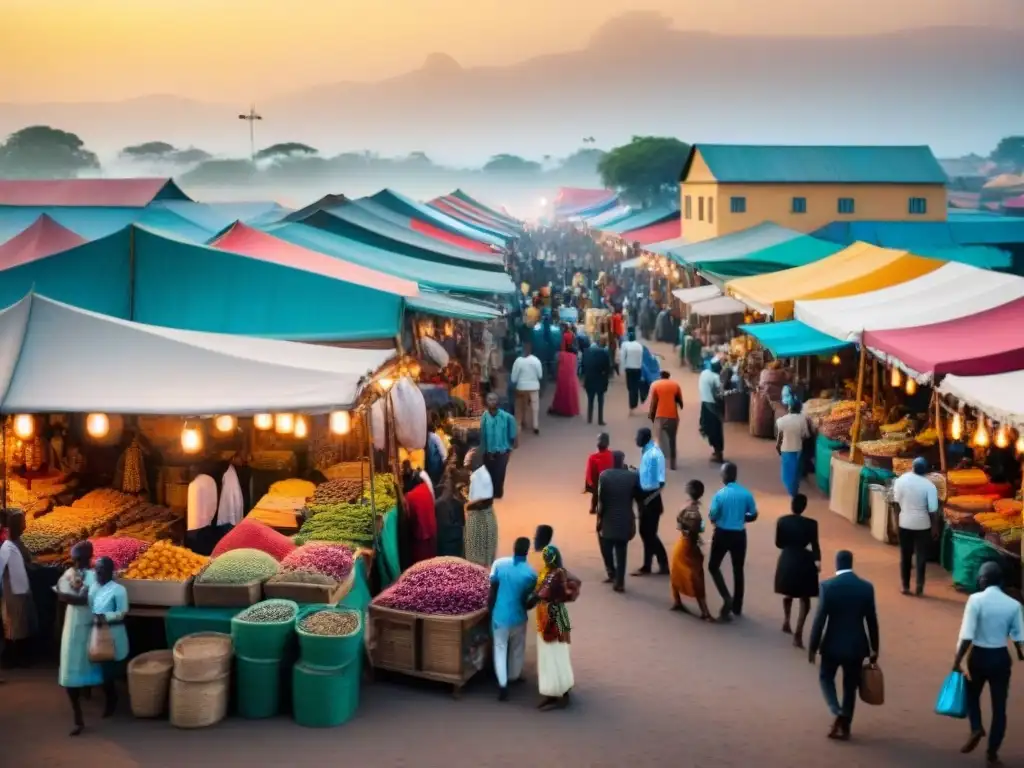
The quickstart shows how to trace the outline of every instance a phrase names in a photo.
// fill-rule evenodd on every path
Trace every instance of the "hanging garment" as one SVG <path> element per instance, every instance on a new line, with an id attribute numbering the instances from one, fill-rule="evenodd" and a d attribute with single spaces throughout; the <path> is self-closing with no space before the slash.
<path id="1" fill-rule="evenodd" d="M 219 525 L 235 525 L 242 521 L 245 513 L 241 485 L 234 465 L 228 467 L 222 478 L 221 491 L 217 512 L 217 520 Z"/>

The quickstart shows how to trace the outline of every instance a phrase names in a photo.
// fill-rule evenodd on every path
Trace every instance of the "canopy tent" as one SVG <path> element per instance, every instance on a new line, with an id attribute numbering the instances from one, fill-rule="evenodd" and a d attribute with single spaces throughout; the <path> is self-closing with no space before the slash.
<path id="1" fill-rule="evenodd" d="M 1002 201 L 1002 208 L 1016 215 L 1020 212 L 1024 212 L 1024 194 L 1017 196 Z"/>
<path id="2" fill-rule="evenodd" d="M 353 241 L 330 232 L 301 224 L 278 224 L 265 228 L 266 232 L 289 242 L 327 255 L 416 282 L 422 286 L 433 289 L 480 295 L 508 295 L 517 293 L 516 287 L 507 273 L 452 266 L 441 267 L 438 263 L 381 250 L 365 244 Z"/>
<path id="3" fill-rule="evenodd" d="M 708 299 L 689 304 L 690 313 L 701 317 L 734 315 L 737 314 L 745 314 L 746 308 L 744 304 L 731 297 L 725 296 L 720 296 Z"/>
<path id="4" fill-rule="evenodd" d="M 455 297 L 445 293 L 428 290 L 423 290 L 416 297 L 405 300 L 407 309 L 423 313 L 464 320 L 485 322 L 499 318 L 503 312 L 495 305 L 490 303 Z"/>
<path id="5" fill-rule="evenodd" d="M 678 214 L 658 223 L 621 233 L 621 238 L 630 243 L 638 243 L 642 246 L 652 243 L 661 242 L 669 238 L 678 237 L 681 230 L 681 220 Z"/>
<path id="6" fill-rule="evenodd" d="M 441 243 L 461 249 L 490 255 L 494 254 L 495 249 L 490 245 L 470 237 L 455 233 L 429 223 L 423 220 L 404 215 L 373 201 L 368 198 L 346 201 L 355 207 L 377 219 L 385 221 L 404 229 L 426 237 L 436 243 Z"/>
<path id="7" fill-rule="evenodd" d="M 609 203 L 613 204 L 619 198 L 613 190 L 603 189 L 590 189 L 563 187 L 558 190 L 553 203 L 556 216 L 563 218 L 583 215 L 587 212 L 594 210 L 601 210 L 607 207 Z"/>
<path id="8" fill-rule="evenodd" d="M 1024 391 L 1024 369 L 1005 373 L 983 376 L 963 376 L 952 374 L 945 377 L 937 389 L 941 394 L 953 396 L 965 404 L 981 411 L 991 418 L 1024 432 L 1024 403 L 1020 394 Z"/>
<path id="9" fill-rule="evenodd" d="M 128 178 L 124 179 L 11 180 L 0 180 L 0 206 L 37 207 L 116 207 L 143 208 L 157 200 L 172 200 L 191 201 L 171 178 Z"/>
<path id="10" fill-rule="evenodd" d="M 355 406 L 364 383 L 393 356 L 392 350 L 354 350 L 156 327 L 112 318 L 63 304 L 31 293 L 0 313 L 0 410 L 6 413 L 94 412 L 198 416 L 221 413 L 240 414 L 279 410 L 322 411 Z"/>
<path id="11" fill-rule="evenodd" d="M 131 224 L 139 224 L 194 242 L 205 242 L 227 225 L 222 223 L 215 227 L 208 228 L 198 225 L 173 211 L 154 205 L 146 208 L 73 206 L 75 207 L 0 207 L 0 240 L 6 240 L 26 229 L 42 215 L 46 215 L 60 225 L 87 240 L 99 239 L 118 231 Z"/>
<path id="12" fill-rule="evenodd" d="M 721 296 L 722 292 L 717 286 L 711 285 L 704 285 L 696 287 L 672 290 L 672 296 L 684 304 L 692 304 L 696 302 L 703 301 Z"/>
<path id="13" fill-rule="evenodd" d="M 756 338 L 760 344 L 771 351 L 776 358 L 796 357 L 827 354 L 849 346 L 850 342 L 841 340 L 823 333 L 798 321 L 786 321 L 782 322 L 740 325 L 739 330 Z"/>
<path id="14" fill-rule="evenodd" d="M 501 211 L 486 205 L 477 199 L 460 189 L 456 189 L 448 196 L 457 199 L 488 215 L 497 221 L 505 225 L 514 229 L 521 229 L 523 225 L 521 221 L 513 217 L 503 210 Z"/>
<path id="15" fill-rule="evenodd" d="M 504 226 L 489 220 L 484 216 L 473 212 L 469 207 L 457 200 L 435 199 L 426 203 L 427 207 L 432 208 L 449 217 L 481 232 L 499 237 L 505 240 L 513 239 L 519 235 Z"/>
<path id="16" fill-rule="evenodd" d="M 796 302 L 795 318 L 822 332 L 841 339 L 858 342 L 863 331 L 905 328 L 940 322 L 968 316 L 1024 297 L 1024 278 L 980 269 L 957 263 L 949 263 L 936 270 L 915 279 L 879 290 L 843 298 Z"/>
<path id="17" fill-rule="evenodd" d="M 463 237 L 467 237 L 503 249 L 506 245 L 506 238 L 475 228 L 430 207 L 416 202 L 392 190 L 385 189 L 366 199 L 404 216 L 423 222 L 433 227 Z"/>
<path id="18" fill-rule="evenodd" d="M 499 272 L 504 270 L 502 259 L 493 252 L 483 253 L 458 247 L 379 218 L 358 205 L 347 203 L 339 206 L 313 212 L 302 219 L 289 218 L 289 222 L 299 223 L 318 228 L 381 250 L 429 261 L 456 266 L 482 269 Z"/>
<path id="19" fill-rule="evenodd" d="M 689 245 L 689 241 L 684 237 L 676 237 L 674 238 L 665 240 L 645 245 L 643 250 L 659 255 L 665 256 L 669 255 L 671 250 Z"/>
<path id="20" fill-rule="evenodd" d="M 352 201 L 343 194 L 327 194 L 313 202 L 289 213 L 276 222 L 266 222 L 273 223 L 302 222 L 316 212 L 341 206 Z"/>
<path id="21" fill-rule="evenodd" d="M 57 223 L 44 213 L 27 228 L 6 242 L 0 244 L 0 270 L 6 269 L 43 258 L 86 242 L 82 237 Z"/>
<path id="22" fill-rule="evenodd" d="M 761 313 L 773 315 L 776 320 L 787 320 L 793 315 L 794 301 L 850 296 L 905 282 L 933 271 L 943 265 L 942 261 L 920 257 L 903 251 L 884 249 L 865 243 L 857 243 L 831 256 L 810 264 L 773 273 L 733 280 L 725 284 L 728 293 Z"/>
<path id="23" fill-rule="evenodd" d="M 603 233 L 622 236 L 622 233 L 650 226 L 680 215 L 678 210 L 667 206 L 658 206 L 653 208 L 636 211 L 623 219 L 610 223 L 606 223 L 598 227 Z"/>
<path id="24" fill-rule="evenodd" d="M 616 205 L 594 216 L 584 219 L 585 223 L 591 228 L 600 230 L 604 225 L 609 224 L 609 225 L 622 220 L 634 213 L 632 207 L 625 205 Z"/>
<path id="25" fill-rule="evenodd" d="M 159 201 L 152 204 L 148 210 L 166 210 L 204 229 L 219 232 L 237 221 L 256 226 L 280 220 L 292 211 L 273 201 L 227 202 L 201 203 L 189 201 Z"/>
<path id="26" fill-rule="evenodd" d="M 923 249 L 950 249 L 966 246 L 993 246 L 1024 243 L 1024 219 L 987 213 L 950 211 L 945 222 L 900 222 L 878 221 L 835 222 L 811 234 L 817 237 L 846 245 L 858 241 L 867 242 L 886 247 L 907 249 L 919 253 L 924 253 Z"/>
<path id="27" fill-rule="evenodd" d="M 863 343 L 888 361 L 923 382 L 940 375 L 985 376 L 1024 369 L 1024 298 L 972 315 L 929 325 L 894 330 L 864 331 Z"/>

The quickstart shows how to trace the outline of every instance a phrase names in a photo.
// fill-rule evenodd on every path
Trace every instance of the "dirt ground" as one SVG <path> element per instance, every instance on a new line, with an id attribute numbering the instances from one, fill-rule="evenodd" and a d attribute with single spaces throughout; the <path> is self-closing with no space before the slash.
<path id="1" fill-rule="evenodd" d="M 781 601 L 773 592 L 775 519 L 789 510 L 772 444 L 749 437 L 745 425 L 728 425 L 726 455 L 739 465 L 740 481 L 755 492 L 762 518 L 750 528 L 745 616 L 729 625 L 709 625 L 671 611 L 666 578 L 629 579 L 624 596 L 600 584 L 604 574 L 583 488 L 584 463 L 599 430 L 582 417 L 570 420 L 544 417 L 540 436 L 524 435 L 510 466 L 506 497 L 498 506 L 502 553 L 510 553 L 514 537 L 531 534 L 538 523 L 550 523 L 569 567 L 585 581 L 580 600 L 570 607 L 573 628 L 574 704 L 566 711 L 538 713 L 532 636 L 527 655 L 527 685 L 514 689 L 510 702 L 499 704 L 491 674 L 480 674 L 457 701 L 441 688 L 393 677 L 364 687 L 356 719 L 336 730 L 305 730 L 284 717 L 256 723 L 234 718 L 208 730 L 179 732 L 164 722 L 135 721 L 125 712 L 110 721 L 98 720 L 99 700 L 87 711 L 88 729 L 80 739 L 69 739 L 70 711 L 53 669 L 14 674 L 0 690 L 0 764 L 38 768 L 86 764 L 115 768 L 192 764 L 197 766 L 318 765 L 339 762 L 359 766 L 660 766 L 670 764 L 707 768 L 715 766 L 958 766 L 983 764 L 983 749 L 968 757 L 957 754 L 968 725 L 933 715 L 934 699 L 952 661 L 963 603 L 940 568 L 932 567 L 925 599 L 904 598 L 899 592 L 896 551 L 828 511 L 827 500 L 808 484 L 809 514 L 819 520 L 826 577 L 837 548 L 853 549 L 858 573 L 876 583 L 887 700 L 883 707 L 858 706 L 851 742 L 835 744 L 825 738 L 831 720 L 818 688 L 817 671 L 781 632 Z M 697 476 L 713 492 L 720 483 L 697 429 L 696 379 L 670 359 L 667 366 L 682 383 L 687 402 L 680 431 L 680 469 L 670 474 L 661 536 L 670 550 L 686 480 Z M 628 418 L 624 383 L 617 378 L 610 389 L 606 418 L 613 445 L 636 464 L 635 431 L 649 422 L 640 416 Z M 1011 727 L 1001 755 L 1007 765 L 1024 765 L 1024 741 Z M 1018 682 L 1010 698 L 1011 724 L 1024 709 L 1024 695 Z M 642 546 L 637 538 L 629 547 L 630 568 L 638 566 Z M 708 578 L 709 598 L 713 612 L 721 605 Z"/>

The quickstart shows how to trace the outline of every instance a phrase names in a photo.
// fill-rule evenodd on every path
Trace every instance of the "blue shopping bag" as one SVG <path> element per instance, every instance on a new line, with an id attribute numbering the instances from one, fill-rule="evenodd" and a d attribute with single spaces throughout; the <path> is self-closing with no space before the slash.
<path id="1" fill-rule="evenodd" d="M 962 672 L 954 671 L 948 675 L 943 684 L 938 695 L 935 706 L 935 711 L 938 715 L 961 719 L 967 717 L 967 682 Z"/>

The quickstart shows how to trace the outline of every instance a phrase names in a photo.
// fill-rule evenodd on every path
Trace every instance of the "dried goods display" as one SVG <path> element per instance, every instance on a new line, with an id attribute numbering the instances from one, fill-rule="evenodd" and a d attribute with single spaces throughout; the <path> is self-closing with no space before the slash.
<path id="1" fill-rule="evenodd" d="M 130 526 L 149 521 L 174 520 L 181 518 L 181 513 L 162 506 L 152 505 L 144 501 L 140 501 L 134 506 L 128 508 L 117 517 L 116 526 L 119 532 Z"/>
<path id="2" fill-rule="evenodd" d="M 217 558 L 231 551 L 244 549 L 261 551 L 269 555 L 276 561 L 280 561 L 295 549 L 295 545 L 291 538 L 256 520 L 245 519 L 222 538 L 211 553 L 211 557 Z"/>
<path id="3" fill-rule="evenodd" d="M 857 446 L 863 454 L 874 457 L 891 458 L 897 457 L 908 449 L 911 445 L 911 441 L 900 439 L 882 439 L 876 440 L 859 442 Z"/>
<path id="4" fill-rule="evenodd" d="M 312 542 L 302 545 L 289 554 L 281 563 L 282 569 L 286 571 L 302 571 L 322 574 L 330 577 L 339 582 L 345 581 L 351 573 L 354 566 L 354 559 L 352 551 L 346 546 L 339 544 L 329 544 Z"/>
<path id="5" fill-rule="evenodd" d="M 256 604 L 236 615 L 235 620 L 250 623 L 277 623 L 288 622 L 295 618 L 297 612 L 295 603 L 287 600 L 275 600 L 271 599 Z"/>
<path id="6" fill-rule="evenodd" d="M 123 472 L 120 490 L 128 494 L 139 494 L 147 488 L 146 475 L 143 451 L 138 439 L 133 440 L 126 450 L 123 457 Z"/>
<path id="7" fill-rule="evenodd" d="M 197 579 L 200 584 L 243 584 L 266 581 L 278 572 L 278 562 L 273 556 L 256 549 L 235 549 L 213 558 Z"/>
<path id="8" fill-rule="evenodd" d="M 9 481 L 7 485 L 8 505 L 22 510 L 25 515 L 29 518 L 49 511 L 52 506 L 52 500 L 48 497 L 31 490 L 18 479 L 9 476 Z"/>
<path id="9" fill-rule="evenodd" d="M 273 483 L 269 488 L 268 493 L 273 496 L 281 496 L 295 498 L 310 498 L 314 493 L 317 486 L 310 481 L 296 478 L 290 478 Z"/>
<path id="10" fill-rule="evenodd" d="M 993 510 L 999 514 L 1010 518 L 1017 517 L 1021 517 L 1022 511 L 1022 502 L 1014 499 L 999 499 L 993 502 Z"/>
<path id="11" fill-rule="evenodd" d="M 947 476 L 949 484 L 958 487 L 965 487 L 985 485 L 989 483 L 989 477 L 982 469 L 965 469 L 963 470 L 952 470 L 948 472 Z"/>
<path id="12" fill-rule="evenodd" d="M 127 537 L 97 537 L 89 540 L 93 546 L 94 560 L 103 557 L 108 557 L 113 561 L 115 570 L 120 571 L 125 569 L 150 547 L 150 542 Z"/>
<path id="13" fill-rule="evenodd" d="M 461 559 L 444 557 L 423 561 L 402 574 L 398 581 L 374 599 L 373 604 L 383 607 L 432 615 L 459 615 L 471 613 L 486 608 L 490 586 L 488 569 Z"/>
<path id="14" fill-rule="evenodd" d="M 836 403 L 829 414 L 822 419 L 819 431 L 831 440 L 850 441 L 850 433 L 856 419 L 857 411 L 861 410 L 863 423 L 865 419 L 865 415 L 870 414 L 870 410 L 865 404 L 852 400 L 844 400 Z"/>
<path id="15" fill-rule="evenodd" d="M 158 541 L 152 545 L 132 563 L 124 574 L 125 579 L 144 579 L 164 581 L 185 581 L 194 576 L 209 562 L 208 558 L 196 554 L 185 548 L 176 546 L 165 541 Z"/>
<path id="16" fill-rule="evenodd" d="M 364 481 L 360 478 L 339 478 L 329 480 L 317 486 L 310 502 L 317 505 L 351 503 L 359 502 L 364 497 Z"/>
<path id="17" fill-rule="evenodd" d="M 358 613 L 354 611 L 323 610 L 312 613 L 303 618 L 299 625 L 302 631 L 311 634 L 325 636 L 342 637 L 349 636 L 358 631 L 360 624 L 360 618 Z"/>
<path id="18" fill-rule="evenodd" d="M 933 427 L 928 427 L 923 430 L 915 437 L 915 441 L 920 445 L 924 447 L 930 447 L 936 444 L 939 438 L 938 431 Z"/>
<path id="19" fill-rule="evenodd" d="M 116 515 L 139 503 L 139 499 L 135 496 L 110 488 L 92 490 L 72 503 L 72 507 L 76 509 L 88 509 L 105 512 Z"/>
<path id="20" fill-rule="evenodd" d="M 374 539 L 374 526 L 373 511 L 368 504 L 335 504 L 331 505 L 308 505 L 305 511 L 309 513 L 308 519 L 303 524 L 295 541 L 300 544 L 311 541 L 348 543 L 359 546 L 371 546 Z"/>
<path id="21" fill-rule="evenodd" d="M 26 547 L 34 554 L 61 551 L 77 541 L 94 534 L 112 523 L 117 512 L 85 508 L 57 507 L 48 514 L 28 520 L 23 539 Z"/>
<path id="22" fill-rule="evenodd" d="M 332 577 L 313 571 L 288 569 L 280 571 L 268 580 L 267 584 L 309 584 L 333 587 L 338 585 L 338 581 Z"/>
<path id="23" fill-rule="evenodd" d="M 959 510 L 979 512 L 990 512 L 993 508 L 994 499 L 990 496 L 982 495 L 959 495 L 947 498 L 946 505 Z"/>

